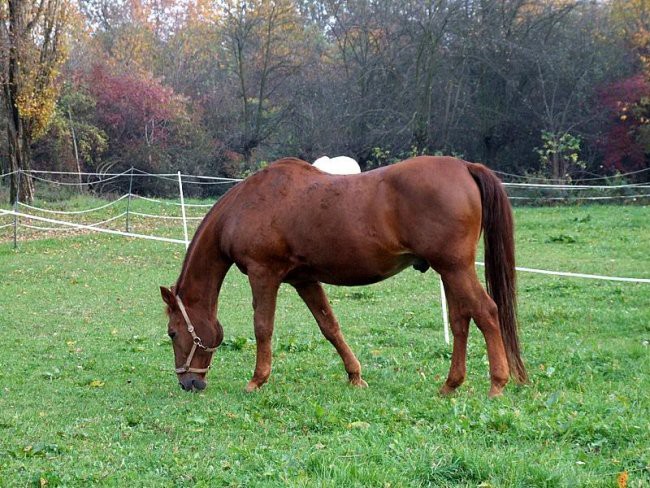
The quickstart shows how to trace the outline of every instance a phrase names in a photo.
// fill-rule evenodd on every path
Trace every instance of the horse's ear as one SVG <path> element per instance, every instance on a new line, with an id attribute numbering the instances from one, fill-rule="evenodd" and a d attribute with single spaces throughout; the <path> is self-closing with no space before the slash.
<path id="1" fill-rule="evenodd" d="M 173 308 L 176 306 L 176 302 L 175 297 L 172 291 L 166 287 L 160 286 L 161 295 L 163 300 L 169 307 Z"/>

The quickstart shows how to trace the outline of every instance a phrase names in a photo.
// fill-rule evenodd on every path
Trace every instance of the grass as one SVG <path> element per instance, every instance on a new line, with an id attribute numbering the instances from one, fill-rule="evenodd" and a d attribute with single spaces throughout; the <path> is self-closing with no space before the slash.
<path id="1" fill-rule="evenodd" d="M 269 384 L 251 395 L 242 391 L 254 367 L 251 297 L 245 278 L 233 268 L 224 286 L 219 313 L 227 338 L 215 357 L 206 392 L 188 395 L 177 386 L 158 284 L 170 284 L 177 278 L 184 253 L 183 246 L 100 235 L 76 235 L 65 238 L 29 240 L 37 235 L 22 229 L 18 252 L 9 245 L 10 229 L 3 229 L 5 242 L 0 243 L 0 341 L 0 486 L 181 486 L 567 486 L 617 486 L 625 471 L 628 487 L 650 486 L 650 285 L 583 280 L 527 274 L 519 275 L 521 338 L 532 383 L 521 388 L 509 383 L 502 398 L 489 401 L 485 344 L 474 326 L 470 338 L 467 382 L 454 398 L 441 398 L 436 393 L 449 368 L 450 348 L 444 344 L 436 275 L 409 270 L 388 281 L 365 288 L 327 288 L 349 343 L 363 364 L 368 390 L 348 388 L 342 363 L 292 289 L 281 288 L 274 340 L 274 371 Z M 529 267 L 623 276 L 649 277 L 650 261 L 647 252 L 650 208 L 637 206 L 588 206 L 555 208 L 516 208 L 518 263 Z M 135 231 L 182 235 L 178 227 L 141 221 L 134 221 Z"/>

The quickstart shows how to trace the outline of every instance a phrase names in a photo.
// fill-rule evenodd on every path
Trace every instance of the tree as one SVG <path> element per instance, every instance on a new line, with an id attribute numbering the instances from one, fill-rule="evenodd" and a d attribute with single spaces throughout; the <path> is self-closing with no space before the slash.
<path id="1" fill-rule="evenodd" d="M 650 77 L 650 0 L 613 0 L 612 5 L 612 20 L 619 30 L 625 40 L 637 56 L 644 69 L 646 76 Z"/>
<path id="2" fill-rule="evenodd" d="M 604 154 L 603 162 L 605 167 L 612 170 L 628 172 L 643 168 L 646 164 L 646 154 L 650 155 L 650 138 L 647 131 L 650 125 L 650 83 L 641 73 L 636 75 L 604 86 L 600 91 L 600 101 L 608 111 L 610 118 L 610 124 L 601 142 Z"/>
<path id="3" fill-rule="evenodd" d="M 59 90 L 58 74 L 66 55 L 66 37 L 72 12 L 70 3 L 66 0 L 9 0 L 0 4 L 0 59 L 2 63 L 1 79 L 5 109 L 7 113 L 7 125 L 9 164 L 9 171 L 29 170 L 31 166 L 31 145 L 34 140 L 44 134 L 54 111 Z M 20 179 L 22 188 L 18 189 L 18 178 L 13 174 L 11 182 L 10 200 L 14 202 L 19 197 L 28 202 L 33 200 L 34 188 L 30 177 L 24 174 Z"/>
<path id="4" fill-rule="evenodd" d="M 114 73 L 108 70 L 105 64 L 97 64 L 86 76 L 85 82 L 88 92 L 95 98 L 97 123 L 108 135 L 113 151 L 113 164 L 126 168 L 133 165 L 155 170 L 161 168 L 161 163 L 171 131 L 171 126 L 178 120 L 186 117 L 185 100 L 174 92 L 172 88 L 165 85 L 160 80 L 149 75 L 136 72 L 120 72 Z"/>
<path id="5" fill-rule="evenodd" d="M 585 2 L 573 0 L 398 0 L 392 1 L 342 0 L 75 0 L 85 17 L 85 28 L 75 32 L 74 46 L 62 76 L 71 90 L 60 99 L 54 124 L 33 149 L 37 163 L 73 167 L 76 141 L 81 166 L 137 165 L 154 169 L 182 168 L 196 172 L 204 170 L 234 176 L 257 167 L 257 162 L 291 154 L 310 159 L 326 154 L 351 154 L 366 166 L 387 164 L 421 152 L 453 154 L 516 173 L 540 170 L 535 146 L 548 153 L 548 169 L 563 178 L 562 164 L 569 163 L 568 172 L 580 172 L 602 167 L 604 157 L 608 167 L 639 165 L 650 144 L 650 103 L 647 95 L 621 98 L 628 110 L 624 114 L 597 90 L 643 72 L 648 51 L 648 0 L 613 0 L 609 2 Z M 616 141 L 637 145 L 632 159 L 616 157 Z M 587 167 L 572 163 L 573 141 L 561 140 L 565 133 L 580 141 L 580 158 Z M 620 136 L 604 137 L 613 123 Z M 39 46 L 43 38 L 39 31 L 30 39 Z M 31 6 L 45 5 L 48 0 L 32 0 Z"/>
<path id="6" fill-rule="evenodd" d="M 228 42 L 229 50 L 228 64 L 236 79 L 240 109 L 237 119 L 239 123 L 236 146 L 237 150 L 243 155 L 247 165 L 250 165 L 253 152 L 261 144 L 270 138 L 280 125 L 287 113 L 286 106 L 278 102 L 283 95 L 291 96 L 284 91 L 290 78 L 300 72 L 303 60 L 307 55 L 302 21 L 295 3 L 290 0 L 280 0 L 272 2 L 261 0 L 245 2 L 238 0 L 224 1 L 224 35 Z"/>
<path id="7" fill-rule="evenodd" d="M 550 166 L 552 178 L 557 182 L 565 182 L 573 165 L 584 168 L 584 162 L 580 161 L 580 139 L 567 132 L 560 134 L 546 131 L 542 131 L 542 135 L 543 147 L 536 149 L 543 167 Z"/>
<path id="8" fill-rule="evenodd" d="M 86 170 L 95 171 L 100 169 L 103 155 L 107 148 L 108 141 L 107 133 L 96 125 L 96 101 L 84 87 L 81 83 L 64 83 L 55 112 L 49 125 L 47 133 L 36 142 L 33 147 L 33 155 L 35 167 L 51 170 L 74 171 L 82 171 Z"/>
<path id="9" fill-rule="evenodd" d="M 606 164 L 622 169 L 636 168 L 648 163 L 646 157 L 650 155 L 650 0 L 614 0 L 612 4 L 612 19 L 629 48 L 636 56 L 639 64 L 638 75 L 620 81 L 612 86 L 619 97 L 616 101 L 612 100 L 611 93 L 605 96 L 605 102 L 614 113 L 616 118 L 607 137 L 606 152 Z"/>

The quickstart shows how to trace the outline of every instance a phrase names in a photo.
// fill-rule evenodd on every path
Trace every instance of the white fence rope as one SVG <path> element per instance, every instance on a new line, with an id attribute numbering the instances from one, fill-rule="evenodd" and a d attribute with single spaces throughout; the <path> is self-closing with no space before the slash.
<path id="1" fill-rule="evenodd" d="M 546 197 L 542 196 L 536 197 L 530 197 L 508 196 L 509 200 L 532 200 L 555 201 L 568 201 L 572 202 L 574 201 L 597 200 L 631 199 L 640 198 L 650 197 L 650 193 L 645 194 L 629 195 L 608 196 L 592 197 L 576 197 L 572 196 L 562 197 Z"/>
<path id="2" fill-rule="evenodd" d="M 66 215 L 75 215 L 88 213 L 106 208 L 112 206 L 116 204 L 123 199 L 128 198 L 129 194 L 125 194 L 117 199 L 106 204 L 101 206 L 83 210 L 75 211 L 65 211 L 46 209 L 29 205 L 18 201 L 18 205 L 38 211 L 48 213 Z"/>
<path id="3" fill-rule="evenodd" d="M 203 175 L 194 175 L 182 174 L 183 178 L 195 178 L 211 180 L 222 182 L 238 182 L 243 181 L 243 178 L 235 178 L 219 177 Z M 193 182 L 188 182 L 191 183 Z"/>
<path id="4" fill-rule="evenodd" d="M 650 186 L 646 183 L 640 183 L 616 185 L 579 185 L 557 184 L 527 183 L 511 183 L 503 182 L 502 184 L 507 187 L 533 188 L 559 190 L 594 190 L 617 189 L 628 188 L 643 189 L 650 188 Z"/>
<path id="5" fill-rule="evenodd" d="M 197 175 L 190 175 L 181 173 L 182 178 L 195 178 L 212 180 L 216 180 L 226 182 L 238 182 L 243 180 L 240 178 L 232 178 L 211 176 Z M 134 171 L 137 171 L 140 175 L 156 177 L 165 177 L 170 180 L 176 182 L 177 180 L 171 177 L 177 177 L 177 173 L 170 174 L 158 173 L 150 173 L 140 169 L 134 168 Z"/>
<path id="6" fill-rule="evenodd" d="M 67 232 L 72 231 L 77 229 L 72 228 L 50 227 L 35 226 L 33 225 L 22 223 L 21 226 L 37 230 L 46 231 L 56 231 Z M 108 219 L 98 222 L 90 224 L 83 224 L 89 227 L 96 227 L 116 220 L 126 215 L 126 212 L 123 213 Z M 64 223 L 59 225 L 65 225 Z"/>
<path id="7" fill-rule="evenodd" d="M 159 215 L 143 213 L 132 211 L 128 212 L 132 215 L 148 218 L 164 219 L 171 220 L 181 220 L 184 218 L 181 216 L 173 216 Z M 186 220 L 201 220 L 205 217 L 186 217 Z"/>
<path id="8" fill-rule="evenodd" d="M 186 203 L 185 202 L 184 207 L 205 208 L 210 208 L 214 206 L 214 204 L 190 204 Z M 178 206 L 182 205 L 180 203 L 170 202 L 173 204 Z"/>
<path id="9" fill-rule="evenodd" d="M 102 179 L 90 182 L 94 184 L 109 181 L 120 176 L 151 177 L 168 180 L 173 182 L 177 182 L 177 173 L 152 173 L 135 168 L 131 168 L 123 172 L 118 173 L 80 172 L 36 170 L 20 170 L 20 172 L 28 174 L 37 179 L 55 184 L 61 184 L 73 186 L 85 185 L 89 183 L 67 182 L 60 182 L 35 176 L 35 174 L 43 174 L 77 176 L 97 176 Z M 542 188 L 561 190 L 615 189 L 620 188 L 650 188 L 647 183 L 636 183 L 616 185 L 588 185 L 557 183 L 551 183 L 556 180 L 550 178 L 536 177 L 513 174 L 492 169 L 495 173 L 516 178 L 541 181 L 544 183 L 518 182 L 504 182 L 504 186 Z M 236 183 L 244 179 L 201 175 L 182 174 L 183 183 L 203 185 Z M 640 170 L 617 175 L 578 179 L 574 182 L 593 181 L 624 177 L 650 171 L 650 167 Z M 1 174 L 0 177 L 8 176 L 19 171 Z M 187 179 L 195 179 L 210 180 L 206 182 L 196 181 L 191 181 Z"/>
<path id="10" fill-rule="evenodd" d="M 116 173 L 108 172 L 100 173 L 102 172 L 80 172 L 60 171 L 38 170 L 21 170 L 22 173 L 35 174 L 49 174 L 54 175 L 77 176 L 98 176 L 102 177 L 113 176 L 130 175 L 130 169 L 124 172 L 120 172 Z"/>
<path id="11" fill-rule="evenodd" d="M 231 184 L 234 182 L 238 182 L 243 180 L 235 180 L 213 181 L 204 182 L 196 181 L 189 181 L 183 177 L 183 183 L 185 184 L 198 185 L 213 185 L 211 186 L 218 185 Z"/>
<path id="12" fill-rule="evenodd" d="M 518 271 L 540 274 L 549 275 L 591 279 L 613 281 L 639 283 L 650 283 L 650 278 L 640 278 L 620 277 L 600 275 L 568 272 L 554 271 L 533 268 L 521 267 L 514 267 Z M 484 262 L 476 262 L 475 264 L 479 266 L 485 266 Z"/>
<path id="13" fill-rule="evenodd" d="M 36 170 L 21 170 L 22 173 L 29 174 L 46 174 L 68 176 L 97 176 L 101 177 L 118 176 L 131 176 L 131 167 L 129 169 L 123 172 L 82 172 L 60 171 Z M 134 173 L 133 174 L 134 177 L 154 177 L 165 176 L 167 177 L 176 176 L 176 173 L 149 173 L 145 171 L 133 168 Z M 219 177 L 197 176 L 188 175 L 190 176 L 200 178 L 217 178 Z"/>
<path id="14" fill-rule="evenodd" d="M 132 197 L 141 199 L 146 201 L 167 205 L 181 206 L 182 205 L 178 202 L 160 200 L 142 196 L 135 194 L 131 194 Z M 184 206 L 187 207 L 191 207 L 206 208 L 211 207 L 215 204 L 191 204 L 185 203 Z"/>
<path id="15" fill-rule="evenodd" d="M 11 172 L 0 174 L 0 178 L 2 178 L 13 175 L 14 174 L 18 172 L 16 171 L 11 171 Z"/>
<path id="16" fill-rule="evenodd" d="M 650 171 L 650 167 L 639 170 L 620 174 L 608 176 L 603 176 L 584 178 L 576 179 L 572 180 L 578 182 L 586 181 L 607 180 L 605 179 L 624 178 L 633 175 L 639 174 L 648 171 Z M 563 181 L 559 179 L 539 177 L 528 175 L 519 175 L 505 172 L 497 170 L 491 170 L 494 172 L 503 175 L 516 178 L 523 179 L 543 181 Z"/>
<path id="17" fill-rule="evenodd" d="M 36 174 L 70 176 L 96 176 L 101 177 L 126 176 L 131 176 L 130 169 L 123 172 L 107 172 L 103 173 L 97 172 L 81 172 L 59 171 L 35 170 L 21 170 L 22 173 L 27 174 Z M 177 173 L 150 173 L 133 167 L 133 177 L 142 177 L 171 178 L 172 181 L 177 182 L 173 177 L 177 176 Z M 196 178 L 222 181 L 227 182 L 235 182 L 242 181 L 242 179 L 210 176 L 197 175 L 181 174 L 185 178 Z M 0 175 L 0 177 L 16 173 L 16 170 L 15 172 Z"/>
<path id="18" fill-rule="evenodd" d="M 124 173 L 105 172 L 82 172 L 60 171 L 38 170 L 20 170 L 27 173 L 69 175 L 76 176 L 80 175 L 93 176 L 116 176 L 124 174 L 130 174 L 131 168 Z M 593 181 L 622 178 L 650 171 L 650 167 L 625 173 L 606 176 L 599 176 L 584 178 L 573 179 L 574 182 Z M 560 179 L 549 178 L 527 175 L 520 175 L 492 169 L 495 173 L 510 177 L 528 180 L 535 180 L 545 182 L 564 181 Z M 136 168 L 131 169 L 134 171 L 133 176 L 156 176 L 175 177 L 177 173 L 152 173 Z M 195 178 L 234 181 L 241 181 L 241 179 L 235 178 L 218 177 L 210 176 L 181 174 L 184 177 L 190 177 Z M 8 173 L 0 174 L 0 177 L 8 176 L 17 172 L 16 170 Z"/>
<path id="19" fill-rule="evenodd" d="M 121 173 L 111 177 L 84 182 L 62 182 L 45 178 L 38 176 L 33 175 L 35 174 L 30 174 L 30 177 L 39 181 L 62 186 L 84 186 L 100 184 L 108 182 L 116 179 L 122 176 L 130 175 L 127 173 Z M 27 174 L 26 171 L 22 173 Z"/>
<path id="20" fill-rule="evenodd" d="M 119 235 L 127 237 L 138 238 L 157 241 L 174 243 L 185 244 L 184 240 L 147 235 L 128 232 L 123 232 L 111 229 L 106 229 L 99 227 L 62 221 L 43 217 L 38 217 L 31 215 L 18 212 L 0 209 L 0 214 L 14 216 L 39 221 L 67 226 L 115 235 Z"/>
<path id="21" fill-rule="evenodd" d="M 170 205 L 174 204 L 173 202 L 169 202 L 148 197 L 141 196 L 137 194 L 130 195 L 134 198 L 136 198 L 151 202 L 162 204 Z"/>
<path id="22" fill-rule="evenodd" d="M 243 181 L 240 179 L 235 179 L 219 178 L 218 181 L 209 181 L 205 182 L 195 181 L 189 181 L 185 178 L 210 178 L 208 177 L 188 175 L 181 175 L 184 184 L 207 185 L 211 185 L 230 184 L 236 182 Z M 149 176 L 168 181 L 172 182 L 176 182 L 179 180 L 176 178 L 152 174 L 150 175 L 139 175 L 142 176 Z M 217 177 L 213 177 L 212 179 L 217 179 Z"/>
<path id="23" fill-rule="evenodd" d="M 9 224 L 0 225 L 0 229 L 6 228 L 8 227 L 12 227 L 14 224 L 13 223 L 9 223 Z"/>

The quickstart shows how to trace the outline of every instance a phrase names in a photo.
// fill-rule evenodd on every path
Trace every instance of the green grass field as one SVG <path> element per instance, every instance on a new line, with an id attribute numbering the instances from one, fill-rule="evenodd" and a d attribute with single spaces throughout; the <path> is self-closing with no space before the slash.
<path id="1" fill-rule="evenodd" d="M 409 270 L 386 282 L 363 288 L 327 288 L 349 343 L 361 361 L 370 389 L 349 388 L 340 358 L 320 334 L 308 311 L 290 287 L 281 288 L 274 340 L 274 372 L 268 385 L 251 395 L 243 392 L 254 365 L 251 297 L 245 278 L 234 268 L 225 282 L 219 313 L 227 338 L 215 356 L 207 390 L 197 395 L 180 391 L 173 370 L 173 357 L 158 287 L 176 281 L 184 253 L 183 246 L 93 234 L 34 240 L 39 233 L 21 229 L 19 251 L 12 250 L 10 229 L 2 230 L 0 248 L 0 486 L 360 486 L 387 487 L 436 486 L 526 487 L 547 486 L 622 486 L 625 476 L 629 487 L 650 486 L 650 285 L 519 274 L 521 338 L 532 383 L 521 388 L 509 383 L 502 398 L 487 400 L 489 383 L 484 341 L 475 326 L 471 328 L 467 382 L 452 399 L 436 394 L 449 369 L 450 347 L 444 344 L 437 275 Z M 518 264 L 529 267 L 631 277 L 650 277 L 650 207 L 635 206 L 586 206 L 516 209 Z M 179 228 L 153 228 L 136 221 L 134 230 L 181 236 Z"/>

